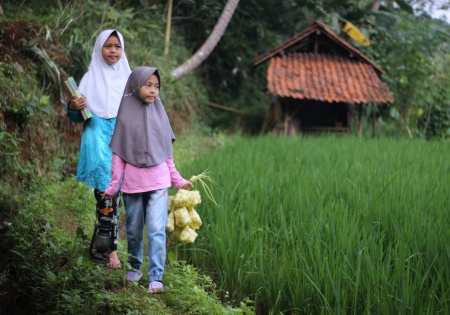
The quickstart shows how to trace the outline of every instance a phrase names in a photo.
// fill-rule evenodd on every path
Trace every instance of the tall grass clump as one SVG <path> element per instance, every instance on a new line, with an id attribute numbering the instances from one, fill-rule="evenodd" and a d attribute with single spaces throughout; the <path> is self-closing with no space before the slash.
<path id="1" fill-rule="evenodd" d="M 205 198 L 197 210 L 204 221 L 195 244 L 180 246 L 187 250 L 184 254 L 194 265 L 213 276 L 225 296 L 228 291 L 230 302 L 239 301 L 248 296 L 257 302 L 258 314 L 436 314 L 450 312 L 450 251 L 448 246 L 449 230 L 450 147 L 447 143 L 402 139 L 363 139 L 351 137 L 287 137 L 266 136 L 257 138 L 237 137 L 232 145 L 200 157 L 184 173 L 198 173 L 207 168 L 222 189 L 212 188 L 220 209 Z"/>

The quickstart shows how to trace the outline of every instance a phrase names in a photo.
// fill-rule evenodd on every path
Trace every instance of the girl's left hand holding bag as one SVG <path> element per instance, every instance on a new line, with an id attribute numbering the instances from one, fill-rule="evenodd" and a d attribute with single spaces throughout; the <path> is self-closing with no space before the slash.
<path id="1" fill-rule="evenodd" d="M 192 181 L 190 180 L 186 181 L 188 182 L 180 189 L 189 190 L 190 190 L 193 185 Z"/>

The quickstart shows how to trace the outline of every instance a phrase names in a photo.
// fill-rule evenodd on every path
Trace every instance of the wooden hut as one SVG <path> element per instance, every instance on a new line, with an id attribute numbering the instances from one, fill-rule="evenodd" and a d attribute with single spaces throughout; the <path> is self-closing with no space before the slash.
<path id="1" fill-rule="evenodd" d="M 273 95 L 272 102 L 263 123 L 262 132 L 274 130 L 288 134 L 295 134 L 299 132 L 348 132 L 352 130 L 352 119 L 355 110 L 359 110 L 358 121 L 358 131 L 362 132 L 361 116 L 364 104 L 371 103 L 377 104 L 393 102 L 393 98 L 386 84 L 380 80 L 380 76 L 385 72 L 370 59 L 349 43 L 334 33 L 323 23 L 316 20 L 306 29 L 255 59 L 252 65 L 257 66 L 265 62 L 270 61 L 267 72 L 267 84 L 268 92 Z"/>

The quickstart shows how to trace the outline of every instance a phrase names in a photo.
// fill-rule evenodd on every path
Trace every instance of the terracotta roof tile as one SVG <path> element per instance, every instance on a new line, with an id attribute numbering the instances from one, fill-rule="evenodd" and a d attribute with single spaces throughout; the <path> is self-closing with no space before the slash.
<path id="1" fill-rule="evenodd" d="M 272 58 L 272 57 L 294 52 L 293 49 L 296 49 L 299 43 L 305 40 L 313 34 L 317 34 L 318 32 L 333 41 L 337 45 L 341 47 L 357 59 L 372 65 L 374 69 L 380 73 L 385 73 L 385 71 L 376 64 L 369 58 L 357 49 L 333 32 L 322 22 L 318 20 L 316 20 L 303 31 L 295 35 L 276 47 L 259 56 L 253 61 L 253 65 L 256 66 Z"/>
<path id="2" fill-rule="evenodd" d="M 366 63 L 360 60 L 352 59 L 348 59 L 341 56 L 326 54 L 302 53 L 297 53 L 282 57 L 271 57 L 270 64 L 267 72 L 268 86 L 269 93 L 285 97 L 290 97 L 298 99 L 311 99 L 330 102 L 365 103 L 371 102 L 380 103 L 393 102 L 393 98 L 387 87 L 387 85 L 381 81 L 372 65 Z"/>

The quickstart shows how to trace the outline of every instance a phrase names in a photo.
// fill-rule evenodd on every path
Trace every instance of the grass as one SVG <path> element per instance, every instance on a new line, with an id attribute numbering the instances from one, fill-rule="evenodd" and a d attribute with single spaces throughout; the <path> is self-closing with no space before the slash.
<path id="1" fill-rule="evenodd" d="M 147 292 L 148 281 L 144 278 L 139 284 L 127 285 L 125 275 L 128 269 L 125 255 L 126 241 L 120 243 L 119 250 L 123 263 L 126 267 L 121 270 L 114 270 L 92 262 L 88 258 L 88 248 L 95 219 L 93 191 L 75 180 L 72 176 L 61 182 L 43 181 L 40 187 L 17 198 L 19 212 L 11 223 L 2 232 L 3 237 L 0 279 L 2 286 L 0 293 L 0 313 L 11 314 L 184 314 L 254 314 L 250 301 L 243 301 L 239 307 L 224 304 L 219 300 L 217 289 L 211 278 L 205 275 L 199 274 L 193 266 L 179 260 L 172 260 L 166 265 L 164 281 L 166 288 L 165 294 L 151 295 Z M 145 271 L 148 266 L 148 258 L 142 267 Z"/>
<path id="2" fill-rule="evenodd" d="M 199 157 L 182 172 L 196 174 L 208 168 L 223 190 L 212 188 L 214 195 L 221 207 L 217 208 L 206 197 L 197 209 L 204 223 L 194 245 L 180 245 L 185 250 L 184 257 L 216 280 L 222 292 L 230 292 L 230 303 L 248 297 L 258 302 L 259 310 L 264 313 L 307 314 L 400 314 L 409 313 L 434 314 L 450 312 L 449 290 L 450 269 L 448 263 L 450 257 L 447 242 L 450 236 L 448 225 L 450 163 L 448 161 L 450 150 L 449 143 L 402 139 L 362 139 L 350 137 L 301 137 L 293 138 L 267 136 L 258 138 L 239 137 L 231 144 L 218 151 Z"/>
<path id="3" fill-rule="evenodd" d="M 251 138 L 240 136 L 229 138 L 219 135 L 201 140 L 185 135 L 178 138 L 175 147 L 175 157 L 178 168 L 185 178 L 206 171 L 222 187 L 210 186 L 220 208 L 207 198 L 201 185 L 195 185 L 202 193 L 202 202 L 196 209 L 204 222 L 193 245 L 171 243 L 167 253 L 171 256 L 165 272 L 167 291 L 164 295 L 150 296 L 146 293 L 146 282 L 136 286 L 125 286 L 124 271 L 114 271 L 92 263 L 87 258 L 87 249 L 94 220 L 93 194 L 71 177 L 61 182 L 42 179 L 39 188 L 15 199 L 19 213 L 14 221 L 7 225 L 2 248 L 1 271 L 0 312 L 22 309 L 27 313 L 70 314 L 253 314 L 251 299 L 261 314 L 446 314 L 450 309 L 448 230 L 449 143 L 401 139 L 362 139 L 350 137 L 300 137 L 294 138 L 270 136 Z M 125 244 L 121 242 L 122 259 Z"/>

